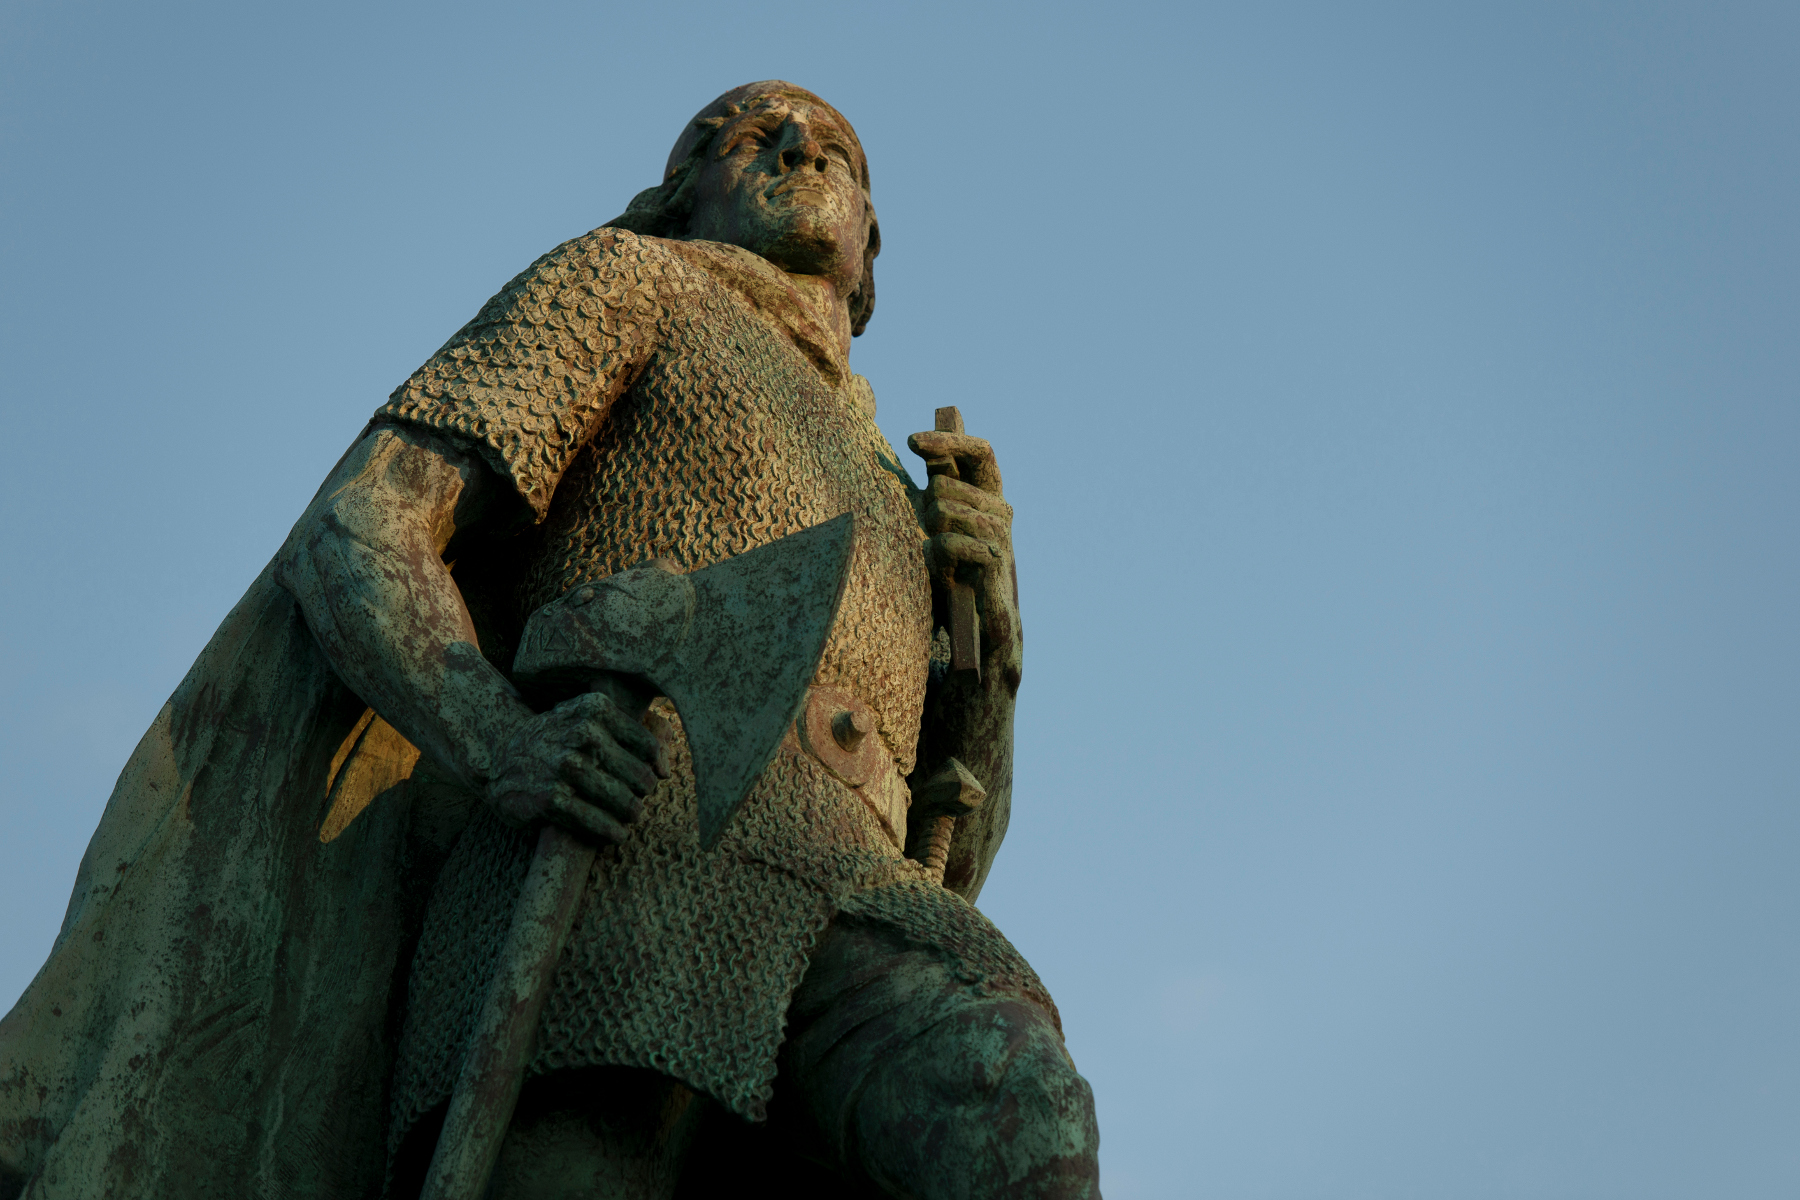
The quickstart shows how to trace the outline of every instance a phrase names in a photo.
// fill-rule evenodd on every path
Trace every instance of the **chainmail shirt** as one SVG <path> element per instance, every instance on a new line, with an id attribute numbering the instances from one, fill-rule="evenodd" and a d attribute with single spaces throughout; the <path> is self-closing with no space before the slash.
<path id="1" fill-rule="evenodd" d="M 1031 969 L 985 918 L 902 856 L 904 799 L 897 831 L 885 803 L 913 767 L 934 629 L 915 488 L 873 420 L 873 398 L 776 269 L 742 250 L 710 243 L 677 243 L 604 228 L 560 246 L 512 281 L 379 409 L 376 419 L 425 426 L 473 445 L 537 515 L 508 574 L 523 614 L 575 587 L 660 555 L 691 571 L 851 511 L 858 523 L 850 579 L 814 685 L 847 691 L 873 708 L 893 770 L 857 790 L 805 753 L 792 731 L 713 852 L 699 849 L 691 760 L 672 709 L 671 772 L 623 842 L 599 854 L 546 1009 L 534 1071 L 602 1064 L 652 1068 L 679 1079 L 753 1120 L 765 1114 L 788 1001 L 819 935 L 839 910 L 887 923 L 945 956 L 969 981 L 1048 1000 Z M 413 967 L 394 1098 L 393 1140 L 449 1094 L 529 861 L 533 837 L 481 815 L 465 831 L 439 880 Z"/>

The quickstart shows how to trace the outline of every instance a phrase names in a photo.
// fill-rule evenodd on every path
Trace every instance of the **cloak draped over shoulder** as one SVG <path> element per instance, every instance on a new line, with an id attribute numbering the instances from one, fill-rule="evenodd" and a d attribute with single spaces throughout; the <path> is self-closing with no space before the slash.
<path id="1" fill-rule="evenodd" d="M 265 570 L 227 617 L 129 758 L 82 861 L 66 917 L 47 963 L 0 1025 L 0 1197 L 310 1197 L 366 1195 L 380 1187 L 395 971 L 423 903 L 422 855 L 408 839 L 416 751 L 339 682 L 290 598 Z"/>
<path id="2" fill-rule="evenodd" d="M 427 427 L 476 449 L 538 519 L 513 570 L 457 574 L 472 613 L 526 610 L 655 552 L 693 569 L 851 510 L 859 514 L 858 558 L 815 685 L 845 689 L 872 708 L 891 763 L 866 784 L 842 781 L 789 746 L 737 820 L 729 853 L 700 854 L 681 780 L 664 787 L 623 845 L 597 862 L 586 911 L 634 918 L 578 922 L 548 1008 L 545 1069 L 605 1064 L 663 1069 L 755 1120 L 769 1097 L 790 994 L 833 912 L 884 924 L 944 957 L 966 984 L 1050 1002 L 1035 974 L 992 924 L 903 855 L 907 773 L 914 767 L 933 631 L 915 487 L 873 421 L 872 399 L 773 267 L 732 246 L 668 242 L 604 228 L 560 246 L 515 279 L 391 398 L 376 420 Z M 86 854 L 51 958 L 0 1026 L 0 1198 L 366 1197 L 382 1189 L 393 1082 L 398 1129 L 443 1099 L 463 1049 L 454 1000 L 480 983 L 457 955 L 473 940 L 461 909 L 419 938 L 429 892 L 478 798 L 435 777 L 416 750 L 341 683 L 270 566 L 232 610 L 128 761 Z M 504 659 L 504 639 L 482 633 L 483 653 Z M 396 1073 L 403 1026 L 416 1046 Z"/>

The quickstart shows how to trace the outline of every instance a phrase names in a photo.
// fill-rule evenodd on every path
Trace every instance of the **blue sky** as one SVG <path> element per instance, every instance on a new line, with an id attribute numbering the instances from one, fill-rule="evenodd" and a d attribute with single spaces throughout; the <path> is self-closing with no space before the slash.
<path id="1" fill-rule="evenodd" d="M 22 990 L 50 945 L 82 847 L 135 740 L 372 408 L 516 270 L 653 184 L 682 121 L 730 85 L 777 76 L 814 88 L 850 116 L 868 148 L 884 238 L 877 316 L 853 352 L 896 444 L 951 402 L 998 448 L 1016 518 L 1027 644 L 1013 829 L 982 902 L 1056 993 L 1075 1057 L 1099 1096 L 1106 1195 L 1234 1200 L 1785 1200 L 1800 1191 L 1800 796 L 1795 454 L 1800 447 L 1800 11 L 1780 4 L 1241 5 L 131 5 L 11 2 L 0 8 L 0 403 L 9 449 L 0 494 L 0 1005 Z"/>

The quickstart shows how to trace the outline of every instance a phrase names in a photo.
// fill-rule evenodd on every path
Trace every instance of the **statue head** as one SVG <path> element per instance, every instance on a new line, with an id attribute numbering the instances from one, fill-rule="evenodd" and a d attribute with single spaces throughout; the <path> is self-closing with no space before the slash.
<path id="1" fill-rule="evenodd" d="M 737 87 L 711 102 L 684 128 L 669 157 L 662 185 L 641 192 L 611 225 L 654 236 L 722 241 L 750 250 L 787 272 L 830 278 L 845 299 L 853 335 L 862 333 L 874 309 L 873 262 L 880 248 L 879 229 L 871 199 L 866 158 L 852 125 L 834 108 L 806 89 L 781 81 L 766 81 Z"/>

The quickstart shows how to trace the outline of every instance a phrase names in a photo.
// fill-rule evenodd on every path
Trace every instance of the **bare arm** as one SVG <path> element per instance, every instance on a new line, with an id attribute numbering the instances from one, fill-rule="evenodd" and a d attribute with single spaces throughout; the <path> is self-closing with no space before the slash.
<path id="1" fill-rule="evenodd" d="M 939 626 L 948 626 L 947 587 L 953 576 L 974 584 L 981 637 L 981 672 L 951 672 L 934 680 L 928 691 L 919 751 L 920 774 L 930 773 L 951 756 L 960 760 L 984 786 L 988 796 L 979 809 L 957 821 L 944 876 L 944 884 L 971 901 L 977 899 L 1010 821 L 1015 698 L 1022 674 L 1022 635 L 1011 539 L 1012 510 L 1003 497 L 1001 477 L 991 446 L 983 439 L 948 432 L 924 432 L 908 438 L 910 448 L 929 459 L 955 459 L 960 479 L 940 474 L 929 479 L 923 516 Z"/>
<path id="2" fill-rule="evenodd" d="M 295 526 L 277 559 L 276 580 L 293 595 L 331 665 L 351 689 L 454 779 L 487 796 L 505 816 L 521 823 L 543 818 L 599 838 L 616 840 L 666 766 L 655 738 L 597 693 L 583 696 L 536 715 L 506 678 L 480 654 L 472 620 L 442 558 L 454 540 L 502 523 L 509 490 L 477 457 L 423 431 L 380 426 L 351 450 Z"/>

